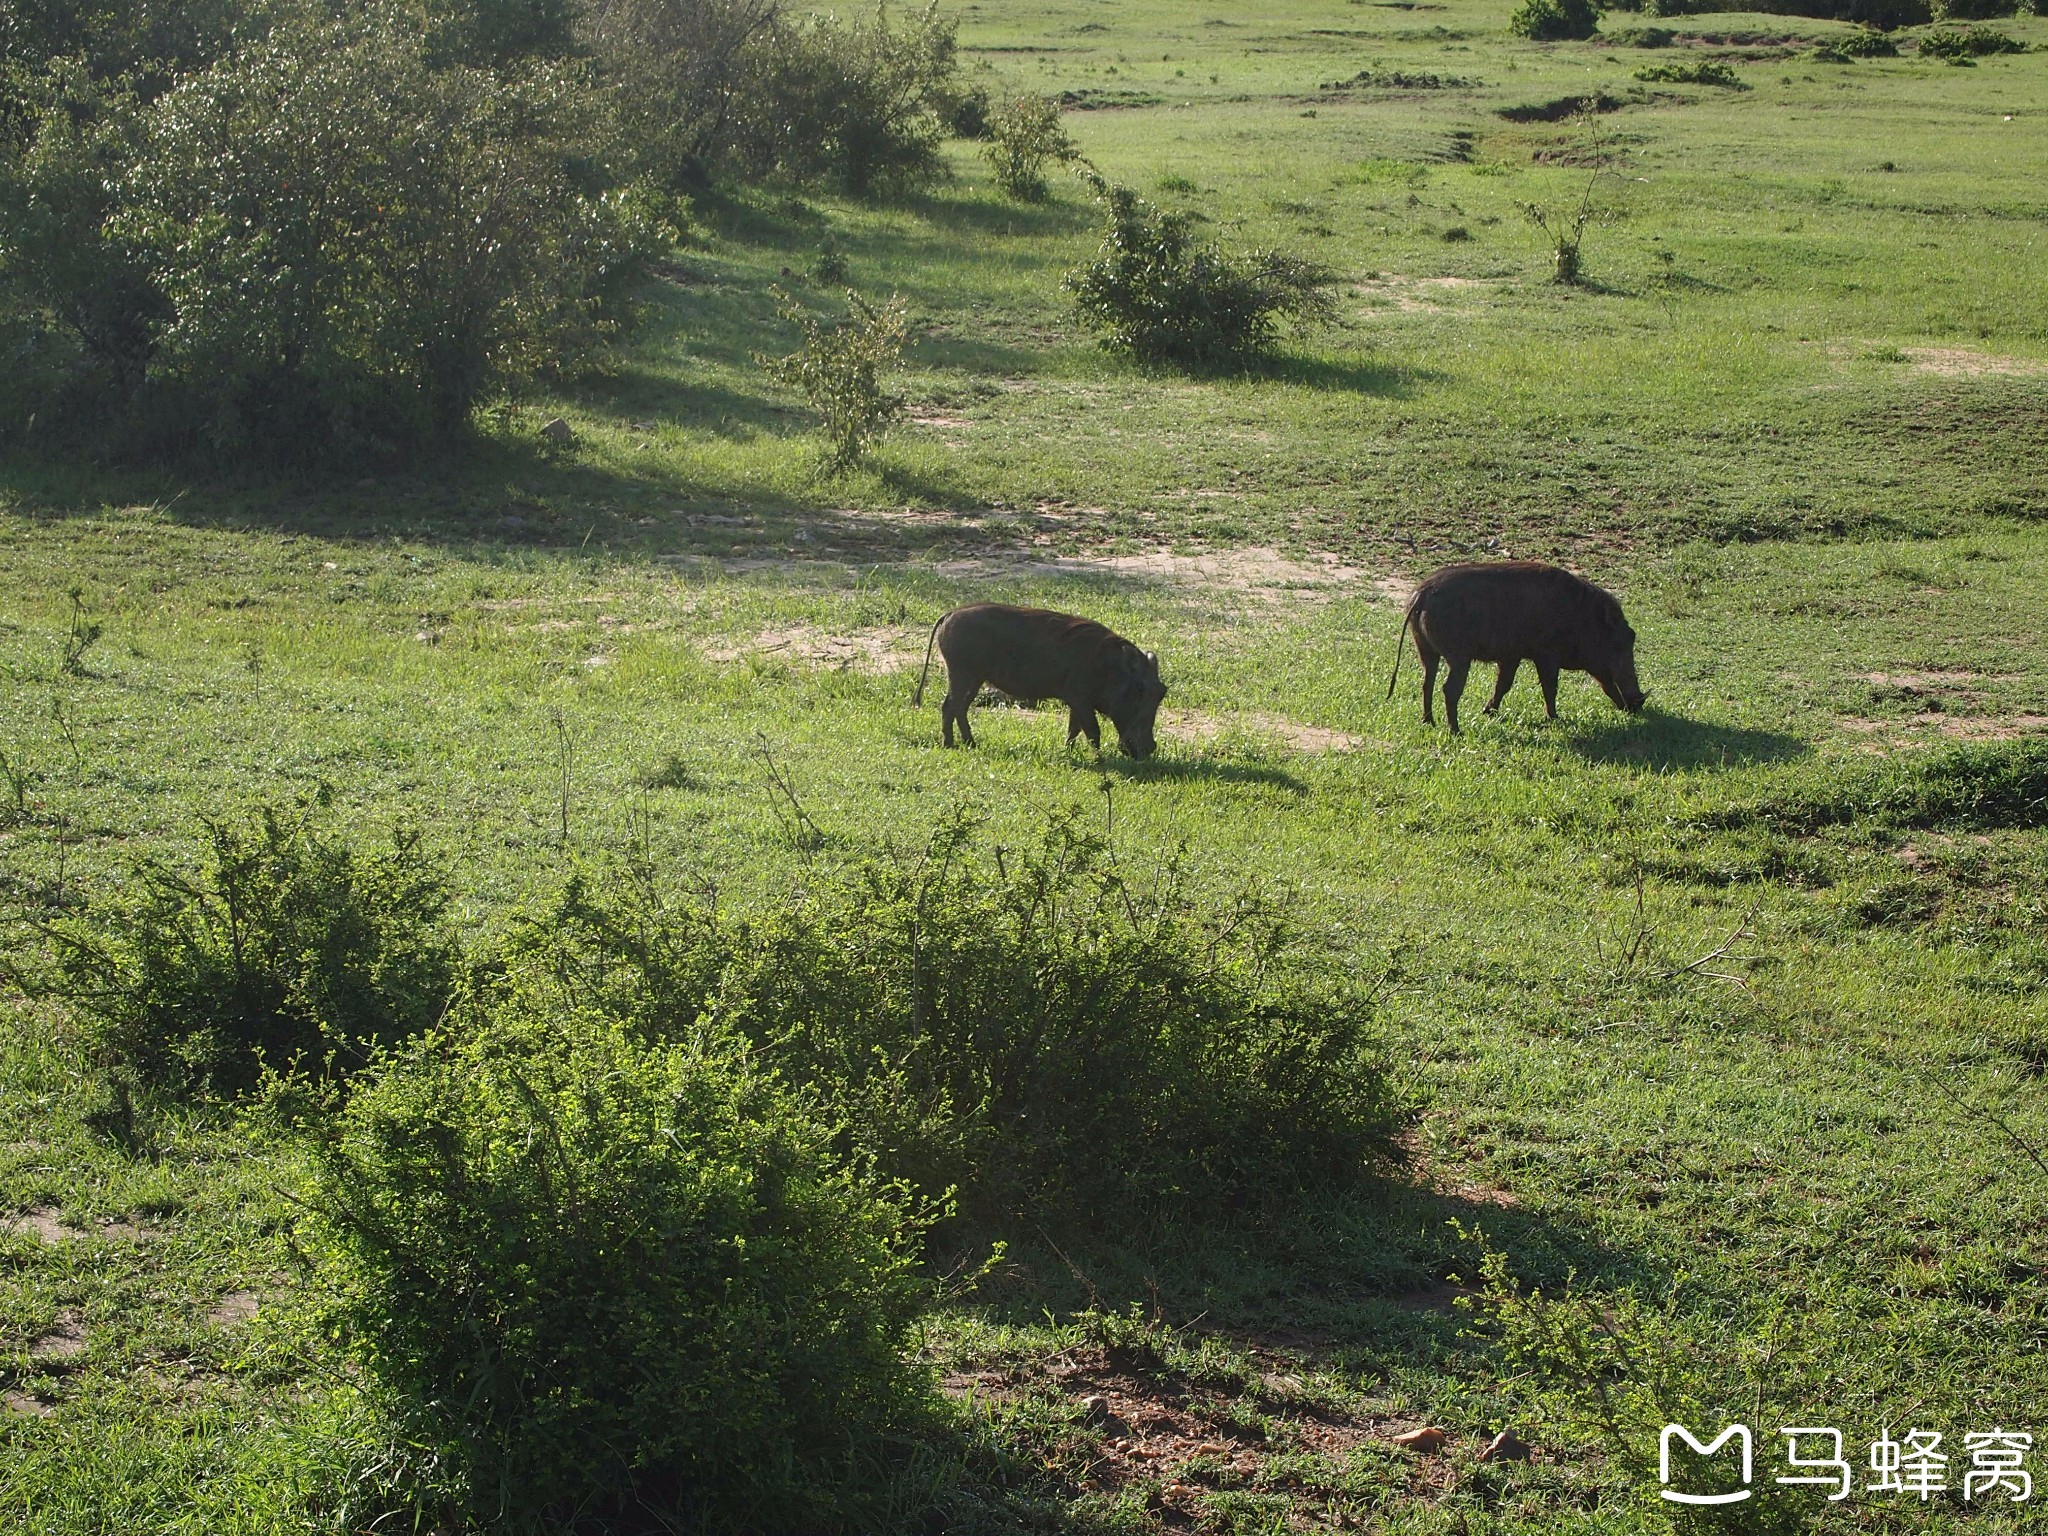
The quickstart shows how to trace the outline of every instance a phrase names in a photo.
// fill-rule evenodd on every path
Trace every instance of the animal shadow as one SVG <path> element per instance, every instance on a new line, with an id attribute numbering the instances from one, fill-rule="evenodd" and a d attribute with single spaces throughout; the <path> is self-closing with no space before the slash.
<path id="1" fill-rule="evenodd" d="M 1711 770 L 1793 760 L 1811 754 L 1811 744 L 1789 733 L 1694 720 L 1650 706 L 1633 718 L 1614 720 L 1575 732 L 1569 743 L 1572 750 L 1591 761 L 1648 767 L 1663 770 Z"/>
<path id="2" fill-rule="evenodd" d="M 1074 754 L 1076 767 L 1134 782 L 1208 782 L 1263 785 L 1303 796 L 1308 795 L 1308 784 L 1286 771 L 1253 763 L 1203 758 L 1155 757 L 1138 761 L 1106 748 L 1098 758 Z"/>

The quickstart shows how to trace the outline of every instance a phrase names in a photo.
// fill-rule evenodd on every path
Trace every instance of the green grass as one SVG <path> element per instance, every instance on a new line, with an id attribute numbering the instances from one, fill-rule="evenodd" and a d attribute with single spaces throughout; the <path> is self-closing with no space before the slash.
<path id="1" fill-rule="evenodd" d="M 1962 743 L 2008 751 L 2046 715 L 2048 293 L 2040 283 L 2043 56 L 1811 63 L 1799 50 L 1843 27 L 1767 15 L 1676 18 L 1671 50 L 1510 41 L 1503 6 L 1007 6 L 964 10 L 967 58 L 1009 85 L 1159 98 L 1067 116 L 1094 162 L 1230 240 L 1293 247 L 1344 272 L 1348 328 L 1297 339 L 1258 376 L 1188 379 L 1117 364 L 1077 331 L 1056 284 L 1095 238 L 1078 185 L 1039 208 L 1001 202 L 966 144 L 953 183 L 899 205 L 761 195 L 710 205 L 617 372 L 493 417 L 476 452 L 310 485 L 16 461 L 0 466 L 0 883 L 15 904 L 113 892 L 134 859 L 195 857 L 201 815 L 332 785 L 338 826 L 420 825 L 453 862 L 465 925 L 488 933 L 575 868 L 643 844 L 671 879 L 746 905 L 927 829 L 963 802 L 1020 842 L 1054 809 L 1080 805 L 1140 868 L 1185 845 L 1198 891 L 1282 887 L 1329 968 L 1379 982 L 1382 1049 L 1416 1106 L 1410 1170 L 1254 1236 L 1228 1220 L 1055 1254 L 1036 1233 L 935 1327 L 929 1349 L 949 1379 L 984 1378 L 959 1414 L 957 1528 L 1148 1529 L 1199 1509 L 1217 1530 L 1316 1522 L 1400 1531 L 1662 1530 L 1654 1487 L 1571 1421 L 1572 1393 L 1512 1375 L 1429 1286 L 1478 1273 L 1475 1225 L 1524 1280 L 1649 1307 L 1714 1419 L 1759 1427 L 1759 1481 L 1776 1474 L 1779 1423 L 1838 1423 L 1855 1457 L 1885 1424 L 1963 1432 L 2037 1422 L 2048 1264 L 2045 838 L 2039 822 L 1774 817 L 1772 808 L 1848 803 Z M 286 1202 L 295 1142 L 270 1120 L 147 1116 L 137 1157 L 86 1127 L 102 1105 L 59 1014 L 14 1001 L 0 1058 L 0 1211 L 59 1213 L 76 1235 L 0 1234 L 0 1513 L 29 1531 L 352 1529 L 395 1473 L 360 1402 L 300 1322 Z M 1379 587 L 1468 551 L 1566 555 L 1627 601 L 1653 711 L 1630 721 L 1574 676 L 1550 725 L 1532 681 L 1456 741 L 1419 724 L 1412 655 L 1384 698 L 1399 609 Z M 987 597 L 1083 609 L 1162 653 L 1175 724 L 1154 763 L 1065 752 L 1053 711 L 988 710 L 973 753 L 938 749 L 936 709 L 907 704 L 928 625 L 950 604 Z M 902 292 L 919 326 L 904 382 L 919 416 L 854 476 L 821 481 L 807 417 L 749 359 L 787 349 L 767 284 L 831 300 L 801 274 L 829 238 L 864 293 Z M 1587 234 L 1587 288 L 1560 290 L 1519 203 L 1578 195 L 1580 129 L 1498 114 L 1603 89 L 1625 99 L 1642 62 L 1724 58 L 1753 90 L 1659 86 L 1600 121 L 1629 159 L 1598 195 L 1626 215 Z M 1186 1493 L 1092 1473 L 1118 1434 L 1078 1408 L 1079 1379 L 1115 1396 L 1188 1394 L 1209 1428 L 1264 1415 L 1255 1471 L 1190 1462 Z M 1815 1529 L 2019 1530 L 2009 1511 L 1859 1492 Z M 1322 91 L 1367 69 L 1478 79 L 1472 88 Z M 1471 1449 L 1508 1421 L 1546 1455 L 1532 1467 L 1481 1467 Z M 815 854 L 791 843 L 768 757 L 827 836 Z M 1387 1437 L 1428 1421 L 1458 1436 L 1447 1463 L 1418 1461 Z M 73 589 L 103 635 L 65 670 Z M 1174 568 L 1156 556 L 1249 547 L 1290 555 Z M 1342 1453 L 1314 1450 L 1315 1410 L 1359 1432 Z M 1135 1300 L 1163 1323 L 1131 1337 L 1100 1321 Z M 533 427 L 561 412 L 579 444 L 543 455 Z"/>

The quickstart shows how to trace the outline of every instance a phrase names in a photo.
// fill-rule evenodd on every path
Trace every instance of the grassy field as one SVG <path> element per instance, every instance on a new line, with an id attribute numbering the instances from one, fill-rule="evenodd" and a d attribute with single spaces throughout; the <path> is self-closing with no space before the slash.
<path id="1" fill-rule="evenodd" d="M 962 52 L 989 86 L 1072 93 L 1067 125 L 1093 163 L 1225 240 L 1298 249 L 1342 272 L 1343 326 L 1293 339 L 1261 373 L 1192 379 L 1119 364 L 1077 327 L 1058 280 L 1094 248 L 1095 213 L 1077 182 L 1040 207 L 1002 201 L 969 143 L 937 191 L 871 206 L 794 193 L 707 201 L 616 371 L 492 414 L 475 451 L 318 482 L 193 478 L 24 460 L 0 464 L 0 888 L 15 913 L 118 893 L 138 859 L 194 859 L 206 818 L 327 791 L 330 823 L 368 841 L 410 824 L 448 859 L 475 932 L 638 846 L 680 887 L 766 904 L 969 808 L 1012 845 L 1072 808 L 1142 871 L 1183 850 L 1195 893 L 1284 892 L 1323 969 L 1377 988 L 1378 1047 L 1413 1114 L 1398 1168 L 1258 1233 L 1228 1219 L 1070 1250 L 1035 1232 L 929 1329 L 960 1469 L 928 1529 L 1626 1531 L 1669 1527 L 1651 1469 L 1601 1433 L 1603 1399 L 1684 1405 L 1696 1429 L 1755 1425 L 1760 1486 L 1784 1470 L 1780 1424 L 1838 1425 L 1856 1462 L 1883 1430 L 1947 1434 L 1948 1495 L 1778 1493 L 1720 1529 L 2021 1531 L 2026 1507 L 1960 1497 L 1967 1431 L 2036 1433 L 2048 1326 L 2048 840 L 2041 803 L 2048 694 L 2048 19 L 1998 24 L 2042 51 L 1957 68 L 1915 58 L 1815 61 L 1837 24 L 1755 14 L 1666 19 L 1675 40 L 1534 45 L 1507 37 L 1505 3 L 965 5 Z M 157 1115 L 134 1156 L 87 1129 L 95 1094 L 61 1012 L 14 997 L 0 1058 L 0 1518 L 32 1532 L 358 1530 L 396 1475 L 293 1295 L 293 1137 L 259 1115 Z M 1456 740 L 1420 724 L 1412 657 L 1385 698 L 1403 594 L 1433 564 L 1470 553 L 1566 558 L 1627 603 L 1651 708 L 1631 719 L 1572 676 L 1549 724 L 1532 681 Z M 1056 711 L 987 710 L 976 752 L 940 751 L 936 707 L 908 704 L 929 624 L 951 604 L 988 598 L 1085 610 L 1160 652 L 1170 691 L 1156 760 L 1063 751 Z M 909 301 L 911 421 L 854 475 L 822 480 L 810 419 L 751 360 L 788 344 L 769 284 L 829 306 L 828 254 L 861 291 Z M 1583 288 L 1558 288 L 1522 203 L 1577 199 L 1603 142 L 1625 167 L 1597 180 Z M 1637 81 L 1638 68 L 1729 61 L 1748 90 Z M 1477 1448 L 1511 1424 L 1537 1458 L 1480 1463 Z M 1553 104 L 1603 92 L 1617 104 L 1589 129 Z M 1423 1424 L 1452 1436 L 1433 1456 L 1392 1443 Z M 823 836 L 793 841 L 783 781 Z M 1492 1303 L 1458 1308 L 1492 1251 Z M 577 440 L 546 448 L 537 425 L 560 413 Z"/>

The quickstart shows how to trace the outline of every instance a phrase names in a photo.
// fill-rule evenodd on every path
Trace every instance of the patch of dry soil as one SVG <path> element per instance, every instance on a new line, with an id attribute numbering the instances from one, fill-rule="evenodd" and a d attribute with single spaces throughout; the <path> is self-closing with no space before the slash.
<path id="1" fill-rule="evenodd" d="M 229 1327 L 245 1322 L 254 1317 L 259 1310 L 260 1300 L 256 1293 L 249 1291 L 235 1291 L 223 1296 L 207 1314 L 207 1322 L 218 1327 Z"/>
<path id="2" fill-rule="evenodd" d="M 1416 278 L 1394 273 L 1360 281 L 1355 287 L 1359 296 L 1374 301 L 1360 313 L 1367 318 L 1377 314 L 1427 312 L 1443 313 L 1448 306 L 1436 300 L 1463 292 L 1488 289 L 1498 286 L 1501 280 L 1449 276 Z"/>
<path id="3" fill-rule="evenodd" d="M 726 664 L 751 656 L 775 657 L 818 667 L 881 674 L 905 670 L 921 661 L 923 637 L 900 631 L 864 631 L 849 635 L 832 635 L 814 627 L 801 625 L 762 631 L 756 635 L 705 641 L 700 648 L 707 659 Z"/>
<path id="4" fill-rule="evenodd" d="M 1989 376 L 2024 377 L 2048 374 L 2048 361 L 1996 355 L 1967 349 L 1930 347 L 1906 347 L 1901 349 L 1915 370 L 1945 377 L 1974 377 Z"/>
<path id="5" fill-rule="evenodd" d="M 1884 736 L 1895 742 L 1927 741 L 1932 736 L 1973 741 L 2014 739 L 2048 729 L 2048 715 L 2026 714 L 1998 717 L 1963 715 L 1942 711 L 1925 711 L 1903 719 L 1876 719 L 1858 716 L 1846 716 L 1841 719 L 1842 729 L 1871 737 Z"/>
<path id="6" fill-rule="evenodd" d="M 62 1224 L 54 1210 L 39 1206 L 10 1219 L 5 1224 L 5 1230 L 11 1234 L 34 1236 L 46 1244 L 57 1244 L 67 1241 L 80 1234 Z"/>
<path id="7" fill-rule="evenodd" d="M 1354 750 L 1367 744 L 1364 737 L 1342 731 L 1298 723 L 1279 716 L 1255 712 L 1244 713 L 1228 718 L 1191 710 L 1162 709 L 1158 722 L 1159 731 L 1169 738 L 1192 742 L 1206 742 L 1235 727 L 1278 738 L 1295 751 L 1314 753 Z"/>
<path id="8" fill-rule="evenodd" d="M 60 1314 L 51 1328 L 30 1341 L 27 1351 L 31 1358 L 46 1362 L 68 1360 L 83 1354 L 89 1345 L 81 1317 L 75 1312 L 67 1311 Z"/>
<path id="9" fill-rule="evenodd" d="M 1295 559 L 1271 547 L 1252 546 L 1229 550 L 1177 550 L 1161 548 L 1120 555 L 1013 555 L 997 552 L 938 562 L 936 570 L 958 579 L 1020 574 L 1108 576 L 1198 589 L 1261 603 L 1316 603 L 1363 589 L 1390 595 L 1391 582 L 1405 595 L 1408 585 L 1345 562 L 1338 555 L 1325 553 Z"/>
<path id="10" fill-rule="evenodd" d="M 1199 1521 L 1201 1496 L 1218 1487 L 1241 1486 L 1255 1479 L 1271 1456 L 1303 1450 L 1336 1462 L 1363 1444 L 1388 1437 L 1385 1426 L 1324 1408 L 1292 1404 L 1263 1405 L 1264 1431 L 1233 1413 L 1234 1396 L 1194 1384 L 1171 1371 L 1137 1368 L 1092 1345 L 1015 1370 L 952 1373 L 940 1383 L 948 1395 L 999 1400 L 1048 1389 L 1078 1405 L 1080 1422 L 1092 1434 L 1077 1481 L 1085 1492 L 1114 1492 L 1132 1485 L 1155 1484 L 1151 1507 L 1173 1524 Z M 1298 1378 L 1274 1375 L 1269 1381 L 1298 1387 Z"/>

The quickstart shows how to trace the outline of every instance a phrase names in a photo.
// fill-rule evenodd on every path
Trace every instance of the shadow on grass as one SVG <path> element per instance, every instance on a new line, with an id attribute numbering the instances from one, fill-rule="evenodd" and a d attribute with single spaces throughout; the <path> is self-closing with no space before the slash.
<path id="1" fill-rule="evenodd" d="M 1653 768 L 1691 770 L 1734 768 L 1755 764 L 1792 761 L 1810 755 L 1812 748 L 1807 741 L 1785 732 L 1696 721 L 1649 706 L 1638 717 L 1618 719 L 1574 733 L 1569 743 L 1572 750 L 1591 761 Z"/>
<path id="2" fill-rule="evenodd" d="M 1081 764 L 1092 771 L 1139 783 L 1166 782 L 1256 785 L 1279 789 L 1305 797 L 1309 786 L 1286 771 L 1246 762 L 1203 757 L 1186 758 L 1157 756 L 1140 761 L 1106 749 L 1099 758 Z"/>
<path id="3" fill-rule="evenodd" d="M 1088 203 L 1063 200 L 1057 192 L 1047 201 L 1023 203 L 981 195 L 949 195 L 940 191 L 907 198 L 900 204 L 944 231 L 1016 238 L 1030 238 L 1077 233 L 1101 223 L 1101 215 Z"/>
<path id="4" fill-rule="evenodd" d="M 1287 353 L 1260 360 L 1245 370 L 1246 378 L 1293 384 L 1326 392 L 1359 394 L 1387 398 L 1411 398 L 1420 385 L 1441 382 L 1448 376 L 1437 370 L 1394 365 L 1358 356 L 1336 356 Z"/>
<path id="5" fill-rule="evenodd" d="M 1622 1290 L 1657 1284 L 1662 1271 L 1639 1255 L 1617 1249 L 1569 1219 L 1531 1213 L 1497 1192 L 1445 1193 L 1391 1173 L 1369 1177 L 1346 1189 L 1300 1195 L 1259 1210 L 1135 1223 L 1112 1234 L 1030 1228 L 1007 1234 L 1011 1265 L 978 1297 L 994 1315 L 1022 1324 L 1085 1309 L 1119 1311 L 1136 1302 L 1181 1324 L 1194 1320 L 1232 1332 L 1293 1333 L 1332 1348 L 1409 1347 L 1433 1352 L 1458 1348 L 1465 1320 L 1449 1303 L 1478 1281 L 1483 1246 L 1502 1253 L 1518 1284 L 1555 1288 L 1574 1275 L 1580 1284 Z"/>

